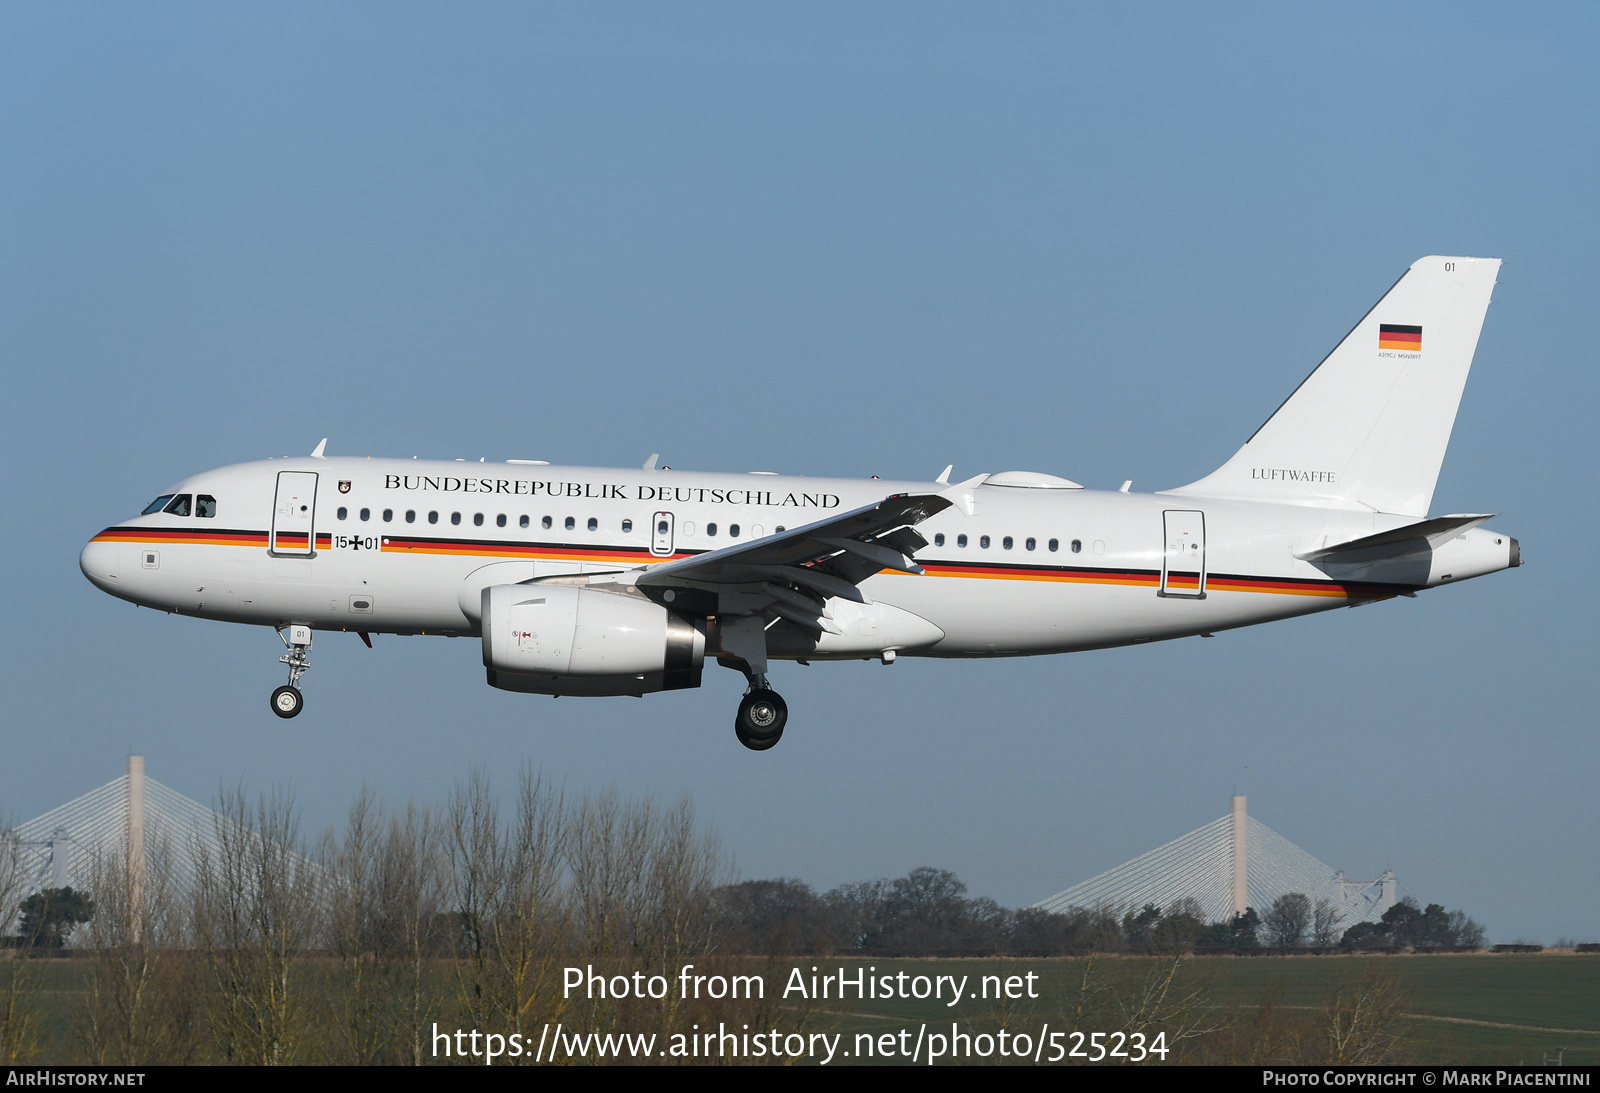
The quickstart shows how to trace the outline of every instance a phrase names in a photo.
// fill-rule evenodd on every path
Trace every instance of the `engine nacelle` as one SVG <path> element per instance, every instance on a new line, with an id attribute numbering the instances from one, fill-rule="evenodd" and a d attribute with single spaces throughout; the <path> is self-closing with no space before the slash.
<path id="1" fill-rule="evenodd" d="M 640 695 L 657 691 L 699 687 L 706 648 L 703 625 L 670 613 L 663 606 L 636 596 L 558 584 L 531 583 L 493 585 L 482 590 L 480 603 L 483 656 L 490 685 L 506 690 L 555 695 Z"/>

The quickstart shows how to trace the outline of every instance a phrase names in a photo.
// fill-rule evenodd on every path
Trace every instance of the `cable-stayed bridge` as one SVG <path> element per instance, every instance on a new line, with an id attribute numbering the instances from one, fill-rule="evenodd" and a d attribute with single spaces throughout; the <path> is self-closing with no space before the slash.
<path id="1" fill-rule="evenodd" d="M 147 860 L 157 853 L 170 881 L 179 891 L 192 892 L 200 859 L 221 860 L 221 833 L 238 827 L 215 811 L 146 776 L 143 756 L 129 755 L 126 773 L 87 793 L 0 834 L 0 879 L 9 880 L 12 897 L 0 912 L 0 933 L 12 928 L 18 902 L 43 889 L 66 887 L 91 890 L 97 868 L 110 868 L 126 877 L 138 892 L 143 890 Z"/>
<path id="2" fill-rule="evenodd" d="M 1300 892 L 1313 900 L 1326 897 L 1336 910 L 1335 928 L 1340 932 L 1361 921 L 1377 921 L 1396 900 L 1396 880 L 1391 870 L 1375 881 L 1352 881 L 1246 813 L 1246 797 L 1233 796 L 1230 813 L 1153 850 L 1033 905 L 1056 913 L 1072 908 L 1104 908 L 1116 911 L 1136 910 L 1148 904 L 1167 911 L 1183 900 L 1194 900 L 1205 922 L 1225 921 L 1253 906 L 1261 914 L 1281 895 Z"/>

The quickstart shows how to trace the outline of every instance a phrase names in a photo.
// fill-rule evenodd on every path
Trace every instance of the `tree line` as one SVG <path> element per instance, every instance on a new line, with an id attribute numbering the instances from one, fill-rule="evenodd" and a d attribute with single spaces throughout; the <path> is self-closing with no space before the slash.
<path id="1" fill-rule="evenodd" d="M 1056 912 L 1033 907 L 1008 910 L 989 898 L 967 896 L 967 886 L 951 871 L 922 866 L 899 878 L 848 883 L 821 894 L 797 878 L 744 881 L 724 887 L 718 894 L 724 946 L 745 953 L 1084 955 L 1094 953 L 1162 953 L 1314 949 L 1405 950 L 1457 950 L 1481 948 L 1485 929 L 1462 913 L 1431 904 L 1424 910 L 1410 897 L 1388 909 L 1379 923 L 1361 923 L 1341 932 L 1336 909 L 1330 900 L 1293 892 L 1278 897 L 1263 915 L 1253 908 L 1222 922 L 1207 922 L 1197 901 L 1184 897 L 1163 908 L 1148 903 L 1139 908 L 1075 907 Z"/>

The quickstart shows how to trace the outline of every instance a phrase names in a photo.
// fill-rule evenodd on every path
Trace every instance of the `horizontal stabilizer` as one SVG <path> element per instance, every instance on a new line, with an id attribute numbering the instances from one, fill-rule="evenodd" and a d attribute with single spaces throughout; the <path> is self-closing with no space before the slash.
<path id="1" fill-rule="evenodd" d="M 1421 542 L 1425 541 L 1428 549 L 1436 549 L 1451 539 L 1493 518 L 1494 514 L 1454 514 L 1434 518 L 1294 556 L 1300 560 L 1314 562 L 1327 560 L 1340 561 L 1359 552 L 1368 552 L 1372 555 L 1413 553 L 1422 550 Z"/>

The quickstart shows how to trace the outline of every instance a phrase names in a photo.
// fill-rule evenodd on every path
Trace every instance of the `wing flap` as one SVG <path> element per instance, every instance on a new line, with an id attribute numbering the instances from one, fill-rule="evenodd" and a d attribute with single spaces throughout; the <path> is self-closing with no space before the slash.
<path id="1" fill-rule="evenodd" d="M 880 537 L 915 524 L 951 506 L 953 500 L 939 494 L 902 494 L 805 526 L 698 555 L 656 565 L 639 575 L 637 583 L 641 589 L 660 588 L 686 581 L 710 584 L 735 584 L 749 582 L 751 567 L 782 569 L 810 567 L 845 552 L 873 562 L 873 572 L 886 567 L 914 572 L 920 569 L 900 551 L 879 542 Z"/>
<path id="2" fill-rule="evenodd" d="M 938 493 L 897 495 L 805 526 L 687 558 L 659 564 L 638 573 L 635 583 L 640 592 L 676 609 L 728 617 L 754 616 L 786 620 L 817 633 L 839 636 L 845 634 L 826 606 L 832 596 L 866 606 L 871 602 L 856 586 L 871 575 L 888 570 L 920 575 L 923 571 L 910 555 L 927 543 L 912 526 L 961 501 L 951 490 L 971 487 L 965 483 Z"/>

